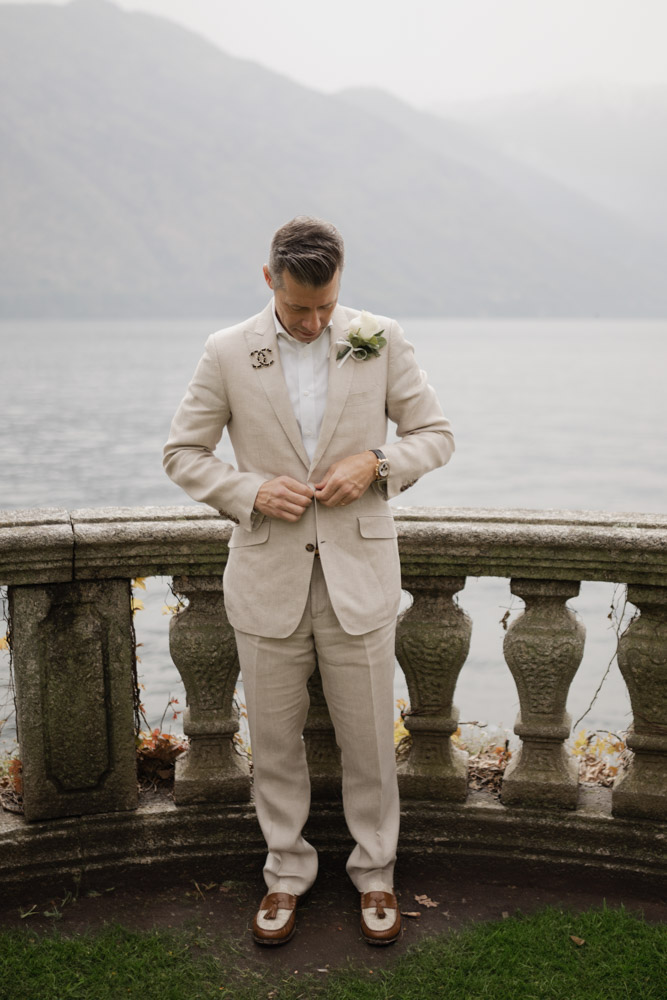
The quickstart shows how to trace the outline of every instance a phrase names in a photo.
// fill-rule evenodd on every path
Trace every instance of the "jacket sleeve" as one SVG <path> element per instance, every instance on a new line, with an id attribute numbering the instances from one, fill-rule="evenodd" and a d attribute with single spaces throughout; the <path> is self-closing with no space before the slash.
<path id="1" fill-rule="evenodd" d="M 213 336 L 207 340 L 204 353 L 172 422 L 169 437 L 164 449 L 163 465 L 169 477 L 194 499 L 207 504 L 249 531 L 257 524 L 252 512 L 257 493 L 265 478 L 255 473 L 240 472 L 233 466 L 223 462 L 213 454 L 230 416 L 231 412 Z"/>
<path id="2" fill-rule="evenodd" d="M 434 390 L 427 381 L 426 373 L 420 370 L 414 356 L 414 348 L 406 339 L 400 326 L 393 321 L 387 346 L 388 355 L 388 378 L 386 404 L 388 418 L 396 424 L 396 432 L 400 440 L 382 446 L 390 465 L 390 474 L 387 481 L 387 498 L 391 499 L 411 486 L 422 475 L 447 463 L 454 452 L 454 441 L 450 423 L 444 416 Z"/>

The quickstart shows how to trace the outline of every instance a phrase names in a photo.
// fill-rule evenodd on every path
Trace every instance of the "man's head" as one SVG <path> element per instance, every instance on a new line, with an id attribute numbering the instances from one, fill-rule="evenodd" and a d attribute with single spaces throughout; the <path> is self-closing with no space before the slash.
<path id="1" fill-rule="evenodd" d="M 274 293 L 278 318 L 287 331 L 297 340 L 304 343 L 314 341 L 328 324 L 338 299 L 341 272 L 344 264 L 344 245 L 341 235 L 332 224 L 308 217 L 297 217 L 283 226 L 274 234 L 270 251 L 269 264 L 264 266 L 265 280 Z"/>

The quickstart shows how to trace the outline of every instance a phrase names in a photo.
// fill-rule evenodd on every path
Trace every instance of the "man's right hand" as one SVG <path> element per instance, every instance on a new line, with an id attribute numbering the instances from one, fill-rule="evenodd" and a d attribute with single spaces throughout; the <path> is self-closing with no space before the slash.
<path id="1" fill-rule="evenodd" d="M 266 482 L 260 487 L 255 500 L 254 509 L 269 517 L 294 522 L 298 521 L 307 507 L 312 503 L 313 491 L 311 487 L 288 476 L 281 476 Z"/>

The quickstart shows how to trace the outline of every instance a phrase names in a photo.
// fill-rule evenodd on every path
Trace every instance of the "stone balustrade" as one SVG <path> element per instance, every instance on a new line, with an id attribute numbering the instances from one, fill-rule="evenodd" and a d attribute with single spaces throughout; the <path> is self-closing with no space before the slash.
<path id="1" fill-rule="evenodd" d="M 411 749 L 399 768 L 406 844 L 413 848 L 521 858 L 530 850 L 534 859 L 667 876 L 667 517 L 579 512 L 396 508 L 404 586 L 414 599 L 399 621 L 396 650 L 409 690 Z M 232 525 L 212 512 L 193 507 L 62 511 L 45 509 L 0 513 L 0 585 L 8 589 L 25 817 L 0 817 L 0 880 L 29 867 L 27 848 L 39 832 L 62 867 L 123 864 L 150 826 L 155 858 L 170 852 L 165 840 L 180 818 L 193 833 L 180 841 L 184 854 L 210 846 L 214 816 L 229 850 L 262 850 L 252 820 L 250 769 L 232 746 L 238 722 L 233 702 L 239 667 L 232 631 L 225 616 L 222 578 Z M 610 802 L 582 787 L 564 744 L 572 727 L 565 701 L 584 651 L 585 626 L 567 606 L 583 580 L 623 583 L 638 614 L 620 639 L 617 659 L 629 692 L 634 718 L 627 740 L 635 756 L 612 789 Z M 453 695 L 468 654 L 472 623 L 464 608 L 466 576 L 504 577 L 526 607 L 505 632 L 504 656 L 518 691 L 520 710 L 515 727 L 521 745 L 504 775 L 500 803 L 467 792 L 467 756 L 451 742 L 459 721 Z M 134 744 L 135 673 L 130 580 L 168 575 L 185 606 L 170 622 L 170 649 L 188 696 L 183 728 L 192 742 L 176 768 L 174 800 L 159 813 L 138 805 Z M 311 680 L 311 710 L 304 735 L 313 779 L 314 824 L 333 843 L 343 839 L 333 802 L 340 797 L 340 760 L 317 674 Z M 83 830 L 109 833 L 103 861 Z"/>

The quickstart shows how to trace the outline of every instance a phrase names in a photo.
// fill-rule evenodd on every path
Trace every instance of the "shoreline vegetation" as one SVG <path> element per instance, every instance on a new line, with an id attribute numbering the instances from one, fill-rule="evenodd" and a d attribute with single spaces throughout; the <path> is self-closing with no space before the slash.
<path id="1" fill-rule="evenodd" d="M 135 701 L 137 778 L 139 794 L 157 792 L 172 796 L 176 760 L 189 750 L 189 739 L 164 728 L 167 716 L 171 725 L 182 713 L 178 699 L 170 694 L 158 726 L 150 726 L 142 699 L 145 686 L 137 680 Z M 500 800 L 504 772 L 512 757 L 509 731 L 486 726 L 477 722 L 461 723 L 451 738 L 455 748 L 468 753 L 468 787 L 470 791 L 487 790 Z M 615 779 L 630 763 L 633 755 L 625 743 L 625 733 L 581 729 L 566 742 L 566 748 L 578 761 L 579 781 L 611 788 Z M 22 815 L 22 777 L 18 746 L 9 753 L 0 746 L 0 808 Z M 394 741 L 397 763 L 408 757 L 411 745 L 411 736 L 404 724 L 411 708 L 404 698 L 396 701 L 399 717 L 395 722 Z M 252 751 L 249 739 L 245 706 L 235 691 L 235 702 L 239 713 L 240 729 L 234 736 L 234 748 L 248 763 L 252 775 Z M 9 683 L 3 710 L 12 707 L 0 722 L 0 737 L 13 716 L 13 682 L 11 667 L 11 626 L 7 621 L 7 631 L 0 639 L 0 651 L 9 653 Z M 137 595 L 137 590 L 146 590 L 145 579 L 133 578 L 132 616 L 145 609 L 143 602 Z M 176 603 L 163 605 L 163 614 L 176 615 L 187 606 L 171 591 Z M 619 615 L 612 604 L 612 615 L 618 640 L 625 613 L 625 605 Z M 135 645 L 135 665 L 142 661 L 136 651 L 141 644 Z"/>
<path id="2" fill-rule="evenodd" d="M 172 796 L 175 766 L 178 758 L 188 751 L 190 741 L 182 734 L 174 734 L 163 728 L 167 713 L 174 722 L 181 713 L 177 699 L 170 697 L 158 726 L 139 730 L 136 739 L 137 777 L 139 794 L 160 793 Z M 475 723 L 468 723 L 459 727 L 451 738 L 455 746 L 468 754 L 468 786 L 470 791 L 487 790 L 500 800 L 503 774 L 512 757 L 509 738 L 499 741 L 496 733 L 490 733 Z M 588 731 L 583 729 L 565 745 L 578 762 L 580 782 L 610 788 L 617 776 L 629 765 L 631 754 L 622 735 L 606 731 Z M 23 813 L 21 763 L 17 749 L 11 752 L 0 752 L 0 806 L 8 812 Z M 397 763 L 408 756 L 412 739 L 403 722 L 410 709 L 405 701 L 399 700 L 400 717 L 395 723 L 394 741 Z M 250 744 L 241 733 L 236 733 L 234 739 L 235 750 L 248 761 L 252 775 L 252 752 Z M 244 716 L 246 707 L 239 702 L 239 715 Z M 0 736 L 7 720 L 0 720 Z"/>

